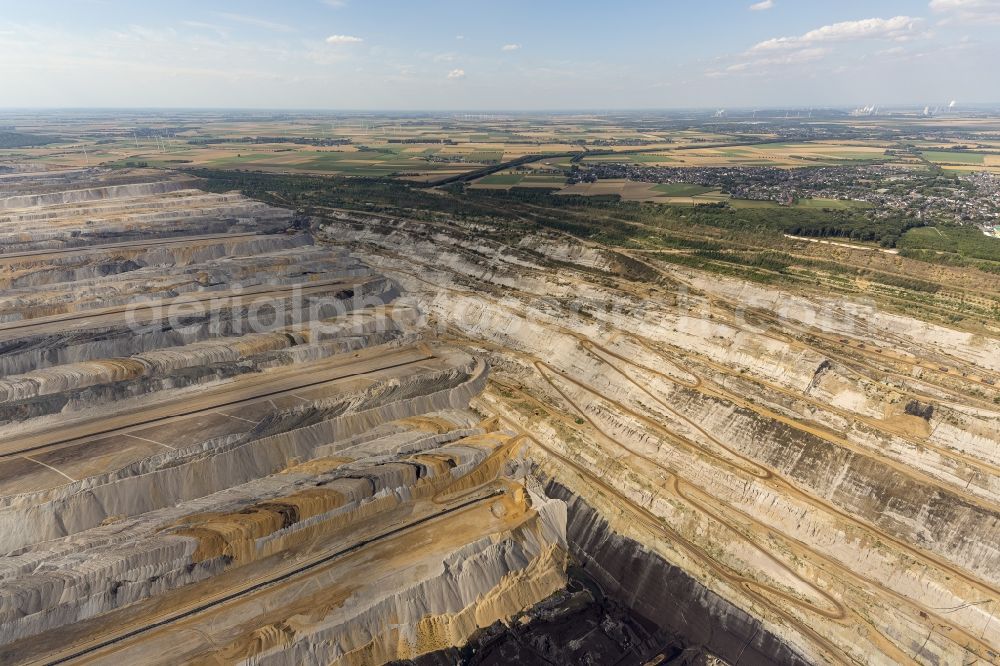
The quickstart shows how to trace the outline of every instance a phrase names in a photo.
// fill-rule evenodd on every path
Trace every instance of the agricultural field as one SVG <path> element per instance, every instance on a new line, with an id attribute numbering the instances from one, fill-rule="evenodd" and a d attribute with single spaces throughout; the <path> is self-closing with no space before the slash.
<path id="1" fill-rule="evenodd" d="M 946 171 L 965 173 L 980 172 L 1000 173 L 1000 147 L 992 146 L 984 146 L 994 152 L 973 152 L 965 150 L 926 150 L 922 152 L 923 158 Z"/>
<path id="2" fill-rule="evenodd" d="M 666 183 L 653 186 L 654 190 L 661 193 L 665 196 L 690 196 L 692 197 L 708 193 L 713 192 L 713 189 L 705 186 L 687 183 Z"/>
<path id="3" fill-rule="evenodd" d="M 604 154 L 584 157 L 582 162 L 586 164 L 616 162 L 623 162 L 637 164 L 671 164 L 681 162 L 680 158 L 660 153 L 629 153 L 625 154 Z"/>
<path id="4" fill-rule="evenodd" d="M 274 120 L 189 114 L 178 117 L 167 114 L 123 118 L 87 117 L 49 122 L 28 116 L 12 118 L 18 131 L 9 133 L 9 140 L 0 142 L 0 160 L 27 160 L 56 167 L 124 166 L 139 165 L 156 168 L 213 167 L 288 173 L 326 173 L 332 175 L 377 177 L 390 176 L 421 180 L 461 173 L 528 156 L 579 151 L 575 125 L 519 134 L 519 128 L 537 127 L 525 120 L 505 122 L 432 118 L 393 118 L 382 116 L 315 117 L 281 114 Z"/>
<path id="5" fill-rule="evenodd" d="M 640 201 L 676 205 L 693 205 L 707 203 L 715 203 L 728 200 L 730 198 L 718 189 L 686 184 L 658 184 L 620 180 L 602 180 L 594 183 L 579 183 L 565 187 L 558 193 L 565 195 L 599 196 L 618 195 L 625 201 Z"/>
<path id="6" fill-rule="evenodd" d="M 830 143 L 768 143 L 754 146 L 709 148 L 679 151 L 676 159 L 681 165 L 703 167 L 748 164 L 782 167 L 825 166 L 859 162 L 886 161 L 885 147 L 874 145 L 850 145 Z"/>
<path id="7" fill-rule="evenodd" d="M 520 184 L 524 178 L 524 174 L 518 173 L 498 173 L 486 176 L 476 181 L 474 187 L 497 187 L 505 189 Z"/>
<path id="8" fill-rule="evenodd" d="M 471 186 L 474 189 L 508 189 L 512 187 L 545 188 L 558 189 L 563 187 L 566 182 L 565 176 L 527 171 L 511 172 L 507 171 L 488 175 L 473 182 Z"/>
<path id="9" fill-rule="evenodd" d="M 987 156 L 981 153 L 958 151 L 923 151 L 922 156 L 929 161 L 940 164 L 983 165 Z"/>
<path id="10" fill-rule="evenodd" d="M 866 209 L 872 206 L 866 202 L 851 200 L 820 198 L 805 198 L 799 199 L 788 205 L 783 205 L 773 201 L 742 199 L 729 199 L 729 204 L 734 208 L 779 208 L 783 207 L 792 208 L 837 210 Z"/>
<path id="11" fill-rule="evenodd" d="M 963 176 L 975 172 L 1000 172 L 1000 123 L 989 119 L 955 118 L 852 119 L 781 121 L 738 120 L 659 115 L 614 115 L 450 114 L 428 115 L 269 113 L 153 113 L 114 117 L 97 112 L 81 117 L 12 116 L 5 121 L 10 141 L 0 144 L 0 162 L 31 162 L 47 169 L 92 167 L 174 169 L 225 169 L 271 173 L 396 179 L 427 187 L 462 180 L 473 190 L 560 189 L 565 194 L 616 196 L 623 200 L 678 205 L 724 203 L 736 209 L 769 208 L 864 208 L 873 202 L 852 201 L 857 195 L 838 186 L 831 191 L 800 192 L 780 186 L 747 191 L 737 183 L 699 179 L 662 175 L 663 170 L 741 169 L 807 173 L 818 168 L 846 169 L 885 168 L 918 174 L 935 172 Z"/>
<path id="12" fill-rule="evenodd" d="M 537 156 L 534 166 L 568 171 L 574 167 L 619 163 L 653 167 L 713 168 L 729 166 L 795 168 L 881 164 L 926 168 L 929 161 L 947 170 L 1000 170 L 1000 148 L 990 143 L 996 124 L 968 121 L 944 125 L 935 120 L 896 123 L 914 133 L 912 141 L 891 141 L 882 137 L 890 130 L 880 121 L 840 121 L 824 132 L 833 138 L 809 138 L 808 123 L 802 131 L 766 124 L 703 120 L 679 122 L 658 117 L 643 119 L 578 115 L 555 116 L 466 114 L 397 116 L 373 114 L 196 114 L 137 114 L 131 117 L 111 117 L 96 112 L 91 116 L 57 119 L 25 115 L 9 118 L 11 141 L 0 141 L 0 160 L 26 159 L 54 167 L 121 166 L 140 164 L 154 168 L 201 167 L 257 170 L 266 172 L 402 178 L 425 183 Z M 983 132 L 974 144 L 981 152 L 951 150 L 969 146 L 969 131 Z M 480 181 L 481 188 L 508 184 L 501 181 Z M 941 134 L 939 141 L 927 138 L 928 132 Z M 539 184 L 535 179 L 522 179 L 527 186 Z"/>

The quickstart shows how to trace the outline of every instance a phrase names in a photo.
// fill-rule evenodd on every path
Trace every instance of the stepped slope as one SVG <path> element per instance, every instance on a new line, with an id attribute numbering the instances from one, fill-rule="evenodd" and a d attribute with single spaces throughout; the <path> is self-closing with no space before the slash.
<path id="1" fill-rule="evenodd" d="M 260 664 L 643 663 L 821 664 L 996 663 L 1000 656 L 1000 341 L 889 313 L 873 305 L 716 276 L 547 231 L 514 236 L 460 219 L 419 220 L 333 209 L 311 220 L 231 193 L 207 194 L 191 178 L 85 169 L 64 175 L 13 173 L 0 213 L 0 663 L 255 663 Z"/>
<path id="2" fill-rule="evenodd" d="M 542 230 L 515 238 L 457 219 L 430 222 L 331 209 L 319 238 L 349 246 L 371 266 L 404 286 L 405 302 L 424 312 L 437 339 L 483 353 L 493 369 L 486 390 L 474 405 L 524 437 L 533 471 L 549 495 L 568 502 L 570 552 L 611 595 L 665 631 L 678 631 L 726 660 L 787 663 L 995 663 L 1000 653 L 1000 478 L 999 339 L 966 333 L 820 293 L 797 293 L 704 273 Z"/>
<path id="3" fill-rule="evenodd" d="M 567 557 L 565 503 L 528 492 L 517 474 L 520 438 L 468 407 L 485 386 L 489 370 L 482 357 L 422 337 L 419 312 L 397 300 L 398 286 L 344 249 L 318 243 L 293 214 L 231 194 L 206 194 L 190 179 L 152 179 L 93 171 L 79 174 L 18 174 L 9 196 L 0 196 L 0 645 L 2 663 L 133 660 L 139 663 L 193 663 L 208 659 L 296 664 L 306 660 L 348 664 L 382 663 L 464 644 L 478 630 L 508 619 L 566 587 Z M 177 639 L 193 625 L 205 643 Z M 273 610 L 264 617 L 245 613 L 263 602 Z"/>

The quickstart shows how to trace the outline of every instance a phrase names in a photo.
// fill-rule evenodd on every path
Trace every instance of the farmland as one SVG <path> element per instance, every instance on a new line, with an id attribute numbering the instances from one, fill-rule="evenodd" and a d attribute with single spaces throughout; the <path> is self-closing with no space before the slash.
<path id="1" fill-rule="evenodd" d="M 941 164 L 984 165 L 986 156 L 980 153 L 960 151 L 923 151 L 922 156 L 929 161 Z"/>
<path id="2" fill-rule="evenodd" d="M 700 203 L 711 203 L 727 200 L 728 196 L 717 189 L 689 184 L 653 184 L 634 182 L 622 179 L 609 179 L 591 183 L 581 183 L 564 188 L 560 193 L 569 195 L 598 196 L 618 196 L 627 201 L 643 201 L 679 205 L 692 205 Z"/>
<path id="3" fill-rule="evenodd" d="M 639 119 L 626 115 L 606 117 L 582 115 L 548 116 L 513 114 L 487 118 L 461 114 L 394 116 L 382 114 L 223 114 L 171 114 L 164 112 L 112 118 L 98 113 L 83 118 L 53 119 L 16 115 L 8 119 L 17 130 L 7 142 L 0 140 L 0 159 L 27 159 L 53 167 L 124 166 L 140 164 L 154 168 L 174 168 L 180 165 L 272 172 L 396 178 L 427 183 L 534 156 L 525 167 L 569 171 L 575 166 L 587 168 L 611 164 L 688 168 L 767 167 L 790 169 L 860 165 L 889 165 L 920 170 L 936 164 L 947 170 L 965 171 L 971 168 L 1000 171 L 1000 153 L 989 145 L 981 152 L 955 149 L 954 137 L 982 132 L 984 141 L 995 126 L 954 120 L 900 121 L 893 126 L 898 138 L 889 139 L 889 130 L 878 120 L 859 125 L 847 119 L 824 121 L 822 134 L 807 122 L 753 122 L 660 116 Z M 494 178 L 491 173 L 478 183 L 483 187 L 549 187 L 562 184 L 549 172 L 549 178 Z M 942 135 L 938 142 L 922 138 L 929 130 Z M 898 132 L 912 126 L 912 139 Z"/>
<path id="4" fill-rule="evenodd" d="M 880 211 L 881 216 L 929 215 L 931 222 L 951 223 L 1000 213 L 1000 204 L 990 198 L 993 185 L 974 197 L 963 179 L 975 173 L 988 175 L 1000 171 L 1000 122 L 987 118 L 939 118 L 857 119 L 841 116 L 818 118 L 716 118 L 682 114 L 616 115 L 451 114 L 185 113 L 152 113 L 113 117 L 96 112 L 91 115 L 56 119 L 16 114 L 7 119 L 10 136 L 27 137 L 0 149 L 0 161 L 29 161 L 47 169 L 103 166 L 115 169 L 217 169 L 280 174 L 388 179 L 430 188 L 460 179 L 470 191 L 556 190 L 564 196 L 611 197 L 626 201 L 686 207 L 710 204 L 745 211 Z M 929 248 L 906 248 L 926 256 Z"/>

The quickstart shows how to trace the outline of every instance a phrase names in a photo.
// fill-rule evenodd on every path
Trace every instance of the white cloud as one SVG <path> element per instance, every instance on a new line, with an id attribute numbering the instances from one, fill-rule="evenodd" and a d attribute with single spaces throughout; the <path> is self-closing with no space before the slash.
<path id="1" fill-rule="evenodd" d="M 749 73 L 762 74 L 767 73 L 768 68 L 797 65 L 814 62 L 821 59 L 831 51 L 827 48 L 817 47 L 813 48 L 806 48 L 773 54 L 751 57 L 728 66 L 722 71 L 716 70 L 708 74 L 715 76 L 719 76 L 726 73 Z"/>
<path id="2" fill-rule="evenodd" d="M 799 36 L 779 37 L 760 42 L 733 60 L 728 66 L 714 68 L 709 74 L 713 76 L 741 73 L 760 75 L 772 73 L 777 68 L 783 69 L 807 64 L 814 70 L 816 63 L 835 53 L 834 45 L 862 41 L 878 41 L 901 42 L 925 35 L 922 29 L 923 19 L 905 16 L 897 16 L 889 19 L 875 18 L 842 22 L 828 25 L 809 31 Z M 881 56 L 898 56 L 902 51 L 884 50 L 877 53 Z"/>
<path id="3" fill-rule="evenodd" d="M 331 44 L 351 44 L 360 43 L 364 41 L 362 38 L 349 35 L 338 35 L 334 34 L 326 38 L 326 43 Z"/>
<path id="4" fill-rule="evenodd" d="M 225 12 L 215 12 L 216 15 L 222 18 L 269 30 L 276 32 L 292 32 L 295 30 L 291 26 L 241 14 Z"/>
<path id="5" fill-rule="evenodd" d="M 323 0 L 324 4 L 330 7 L 337 9 L 343 8 L 348 4 L 346 0 Z"/>
<path id="6" fill-rule="evenodd" d="M 1000 3 L 996 0 L 930 0 L 929 7 L 932 12 L 943 15 L 942 22 L 983 23 L 1000 23 Z"/>
<path id="7" fill-rule="evenodd" d="M 763 0 L 754 4 L 750 5 L 749 9 L 752 11 L 761 11 L 768 10 L 774 7 L 774 0 Z"/>
<path id="8" fill-rule="evenodd" d="M 521 44 L 517 43 L 512 43 L 510 44 L 506 44 L 501 47 L 501 50 L 506 52 L 515 51 L 521 49 Z"/>
<path id="9" fill-rule="evenodd" d="M 464 40 L 466 36 L 462 35 L 456 35 L 455 39 L 458 40 Z"/>
<path id="10" fill-rule="evenodd" d="M 447 79 L 452 80 L 457 80 L 465 78 L 465 71 L 462 69 L 454 69 L 447 73 Z"/>
<path id="11" fill-rule="evenodd" d="M 862 40 L 886 40 L 903 41 L 920 35 L 919 29 L 923 19 L 905 16 L 897 16 L 889 19 L 875 18 L 842 22 L 820 27 L 797 37 L 784 37 L 774 38 L 758 43 L 750 51 L 757 52 L 802 48 L 821 43 L 843 42 Z"/>

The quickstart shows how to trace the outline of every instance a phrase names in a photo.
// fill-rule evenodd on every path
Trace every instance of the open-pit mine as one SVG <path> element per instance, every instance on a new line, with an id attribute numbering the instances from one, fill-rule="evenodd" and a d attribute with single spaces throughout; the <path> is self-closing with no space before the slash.
<path id="1" fill-rule="evenodd" d="M 0 663 L 7 664 L 610 664 L 983 664 L 1000 662 L 1000 341 L 988 331 L 970 332 L 862 300 L 714 274 L 542 227 L 514 234 L 460 214 L 407 215 L 265 203 L 169 171 L 83 169 L 10 171 L 0 188 Z"/>

